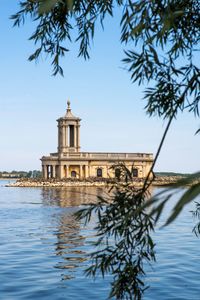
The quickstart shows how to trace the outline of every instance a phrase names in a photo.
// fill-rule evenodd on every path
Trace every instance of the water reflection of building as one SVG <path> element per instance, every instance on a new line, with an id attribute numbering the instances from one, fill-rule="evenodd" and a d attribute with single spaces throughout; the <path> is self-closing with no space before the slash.
<path id="1" fill-rule="evenodd" d="M 62 280 L 68 280 L 78 276 L 79 272 L 82 273 L 84 267 L 84 263 L 87 259 L 85 250 L 87 246 L 86 240 L 91 239 L 90 234 L 91 236 L 92 229 L 87 228 L 83 230 L 81 227 L 81 223 L 75 218 L 74 213 L 79 209 L 76 207 L 69 207 L 73 205 L 77 206 L 84 202 L 87 203 L 87 201 L 94 201 L 96 198 L 95 194 L 87 196 L 87 190 L 82 188 L 76 188 L 72 189 L 60 188 L 59 189 L 53 188 L 42 188 L 42 197 L 43 205 L 47 205 L 50 206 L 54 205 L 62 207 L 66 207 L 66 209 L 62 209 L 60 214 L 56 218 L 56 227 L 55 233 L 57 237 L 57 241 L 55 244 L 55 253 L 59 260 L 55 267 L 56 268 L 61 270 Z M 93 193 L 94 192 L 99 193 L 98 189 L 94 189 Z M 85 191 L 83 194 L 83 190 Z"/>
<path id="2" fill-rule="evenodd" d="M 60 260 L 55 267 L 62 270 L 62 279 L 65 280 L 75 277 L 77 272 L 79 268 L 83 267 L 83 263 L 86 259 L 86 253 L 84 249 L 86 236 L 82 236 L 80 228 L 80 223 L 76 220 L 74 214 L 70 213 L 65 212 L 65 213 L 61 215 L 60 224 L 58 228 L 57 237 L 57 242 L 55 248 L 56 255 L 60 257 Z"/>
<path id="3" fill-rule="evenodd" d="M 69 100 L 68 102 L 68 107 L 65 115 L 57 120 L 58 124 L 58 152 L 52 153 L 48 156 L 41 157 L 43 176 L 45 179 L 52 178 L 62 179 L 63 178 L 71 178 L 76 177 L 80 179 L 89 177 L 110 178 L 117 177 L 117 173 L 119 170 L 111 168 L 112 166 L 123 162 L 130 170 L 133 166 L 133 177 L 145 178 L 148 173 L 153 161 L 153 155 L 150 153 L 120 153 L 80 152 L 80 123 L 81 119 L 72 114 Z"/>
<path id="4" fill-rule="evenodd" d="M 102 196 L 106 195 L 105 189 L 98 187 L 61 187 L 57 188 L 53 187 L 55 188 L 42 188 L 41 192 L 42 194 L 43 203 L 46 205 L 50 205 L 50 206 L 54 205 L 62 207 L 79 206 L 83 204 L 88 204 L 96 201 L 98 196 Z"/>

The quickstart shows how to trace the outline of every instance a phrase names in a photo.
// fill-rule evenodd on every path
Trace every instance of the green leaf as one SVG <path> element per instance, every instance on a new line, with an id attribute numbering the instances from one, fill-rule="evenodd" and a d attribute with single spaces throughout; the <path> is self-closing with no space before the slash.
<path id="1" fill-rule="evenodd" d="M 200 133 L 200 127 L 195 133 L 195 135 Z"/>
<path id="2" fill-rule="evenodd" d="M 177 203 L 173 210 L 172 214 L 170 216 L 167 220 L 164 226 L 168 225 L 173 221 L 174 221 L 181 211 L 185 205 L 192 201 L 193 200 L 198 196 L 200 195 L 200 183 L 197 183 L 189 188 L 183 195 Z"/>

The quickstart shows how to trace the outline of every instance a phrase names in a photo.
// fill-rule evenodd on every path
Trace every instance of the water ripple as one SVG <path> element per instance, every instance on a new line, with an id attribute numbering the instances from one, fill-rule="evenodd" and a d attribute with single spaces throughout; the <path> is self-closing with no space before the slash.
<path id="1" fill-rule="evenodd" d="M 1 266 L 0 279 L 1 283 L 0 288 L 1 300 L 30 300 L 34 299 L 73 300 L 95 299 L 102 300 L 107 298 L 109 291 L 109 283 L 111 279 L 108 275 L 103 281 L 100 277 L 95 281 L 84 277 L 84 270 L 88 264 L 88 255 L 92 250 L 91 242 L 95 239 L 92 227 L 83 228 L 81 223 L 76 220 L 73 215 L 82 203 L 87 203 L 94 199 L 94 194 L 102 193 L 100 189 L 89 189 L 90 196 L 87 196 L 87 189 L 70 190 L 66 189 L 34 189 L 4 188 L 0 186 L 0 212 L 1 216 L 0 223 L 1 228 L 0 235 L 0 258 Z M 154 234 L 154 239 L 156 243 L 157 261 L 153 266 L 147 270 L 147 282 L 150 286 L 145 295 L 144 300 L 196 300 L 200 299 L 200 288 L 199 284 L 200 272 L 200 266 L 199 240 L 192 234 L 193 220 L 190 212 L 191 206 L 186 208 L 179 218 L 171 226 L 160 229 L 173 205 L 172 202 L 167 209 Z"/>

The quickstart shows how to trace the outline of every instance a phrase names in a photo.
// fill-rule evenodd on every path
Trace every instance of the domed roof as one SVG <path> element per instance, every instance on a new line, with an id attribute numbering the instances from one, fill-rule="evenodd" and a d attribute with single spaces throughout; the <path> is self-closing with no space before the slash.
<path id="1" fill-rule="evenodd" d="M 59 118 L 59 120 L 62 119 L 78 120 L 80 121 L 81 120 L 78 116 L 77 118 L 71 111 L 70 102 L 68 99 L 67 104 L 67 108 L 66 113 L 63 117 Z"/>

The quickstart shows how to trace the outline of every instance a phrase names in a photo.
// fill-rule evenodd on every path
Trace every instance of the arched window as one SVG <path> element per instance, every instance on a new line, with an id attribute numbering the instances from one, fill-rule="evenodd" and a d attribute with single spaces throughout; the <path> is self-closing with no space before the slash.
<path id="1" fill-rule="evenodd" d="M 102 177 L 102 170 L 103 169 L 99 168 L 97 170 L 97 177 Z"/>
<path id="2" fill-rule="evenodd" d="M 71 177 L 74 178 L 76 178 L 76 174 L 77 176 L 76 171 L 72 171 L 71 173 Z"/>
<path id="3" fill-rule="evenodd" d="M 136 169 L 133 169 L 133 177 L 138 177 L 138 169 L 134 168 Z"/>
<path id="4" fill-rule="evenodd" d="M 120 177 L 120 173 L 121 173 L 119 168 L 116 168 L 115 171 L 115 176 L 118 180 Z"/>

